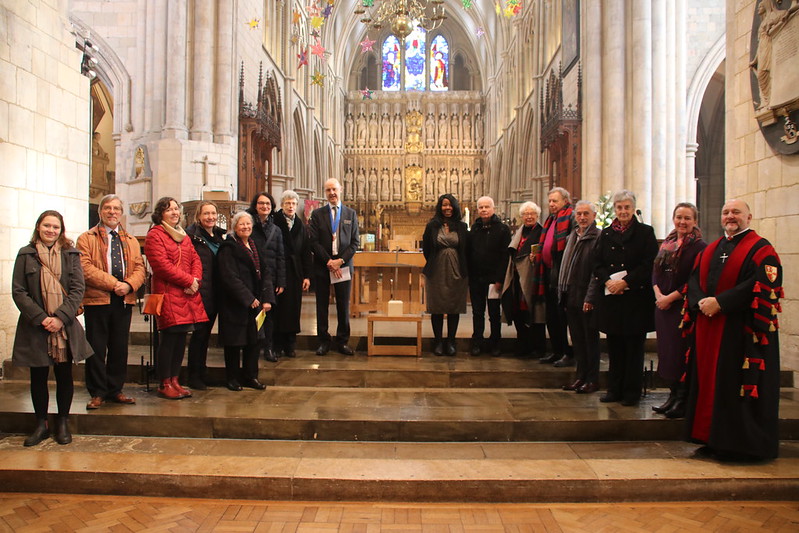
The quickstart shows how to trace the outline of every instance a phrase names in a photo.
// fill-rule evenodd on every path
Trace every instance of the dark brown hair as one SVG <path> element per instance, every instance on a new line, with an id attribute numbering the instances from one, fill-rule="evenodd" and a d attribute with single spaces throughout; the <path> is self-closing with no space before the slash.
<path id="1" fill-rule="evenodd" d="M 161 224 L 163 220 L 163 214 L 166 209 L 168 209 L 172 201 L 173 201 L 177 204 L 178 208 L 181 208 L 181 204 L 175 198 L 169 197 L 162 197 L 156 202 L 151 218 L 152 222 L 157 225 Z"/>
<path id="2" fill-rule="evenodd" d="M 61 232 L 57 240 L 61 248 L 73 247 L 73 242 L 65 236 L 66 231 L 63 217 L 57 210 L 46 210 L 40 214 L 36 222 L 35 227 L 30 242 L 33 246 L 37 240 L 40 240 L 39 231 L 39 226 L 45 217 L 52 216 L 59 220 L 61 227 Z"/>

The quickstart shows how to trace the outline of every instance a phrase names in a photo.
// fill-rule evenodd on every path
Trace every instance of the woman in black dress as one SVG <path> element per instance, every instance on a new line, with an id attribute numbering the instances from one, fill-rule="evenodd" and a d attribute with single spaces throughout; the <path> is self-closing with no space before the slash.
<path id="1" fill-rule="evenodd" d="M 468 289 L 467 264 L 466 260 L 467 226 L 461 219 L 461 212 L 458 202 L 452 194 L 444 194 L 439 197 L 436 207 L 435 215 L 428 223 L 424 232 L 422 246 L 426 264 L 423 269 L 426 290 L 427 312 L 431 314 L 431 320 L 435 339 L 433 353 L 438 356 L 445 354 L 451 356 L 456 355 L 456 337 L 459 320 L 459 315 L 466 312 L 466 297 Z M 447 314 L 448 337 L 445 345 L 443 341 L 443 317 Z"/>

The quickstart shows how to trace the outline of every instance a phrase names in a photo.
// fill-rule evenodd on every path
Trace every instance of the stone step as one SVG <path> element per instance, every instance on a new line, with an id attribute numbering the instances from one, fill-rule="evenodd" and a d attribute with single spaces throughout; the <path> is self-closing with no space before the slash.
<path id="1" fill-rule="evenodd" d="M 322 358 L 309 351 L 299 351 L 295 359 L 282 358 L 278 363 L 260 362 L 259 378 L 264 384 L 277 386 L 391 388 L 419 387 L 430 388 L 527 388 L 558 389 L 574 380 L 574 367 L 556 368 L 551 365 L 543 365 L 532 359 L 522 359 L 509 356 L 493 357 L 486 355 L 474 357 L 462 352 L 455 357 L 436 357 L 426 353 L 421 358 L 384 356 L 368 357 L 361 351 L 351 358 L 333 352 Z M 145 384 L 148 378 L 153 385 L 156 379 L 146 371 L 150 355 L 148 347 L 131 344 L 129 352 L 128 378 L 131 383 Z M 208 377 L 211 382 L 222 385 L 226 382 L 221 348 L 210 348 L 208 358 Z M 648 388 L 663 389 L 667 385 L 654 371 L 657 367 L 657 355 L 649 352 L 646 358 Z M 29 379 L 29 369 L 14 366 L 9 359 L 3 362 L 3 379 L 25 381 Z M 786 370 L 781 373 L 781 387 L 794 387 L 794 372 Z M 600 385 L 605 388 L 607 376 L 607 362 L 604 358 L 600 365 Z M 74 367 L 74 379 L 79 382 L 84 381 L 84 365 Z M 185 383 L 186 373 L 185 366 L 182 373 Z"/>
<path id="2" fill-rule="evenodd" d="M 58 446 L 52 439 L 34 448 L 22 448 L 22 436 L 7 436 L 0 441 L 0 484 L 9 492 L 94 494 L 255 500 L 312 501 L 497 502 L 584 502 L 766 500 L 793 501 L 799 499 L 799 442 L 782 442 L 779 459 L 763 464 L 724 464 L 695 454 L 696 445 L 679 442 L 515 443 L 397 443 L 239 440 L 95 436 L 76 435 L 71 446 Z"/>
<path id="3" fill-rule="evenodd" d="M 85 391 L 77 390 L 73 404 L 71 423 L 75 433 L 86 435 L 193 438 L 407 442 L 540 442 L 550 441 L 677 440 L 683 437 L 684 421 L 667 419 L 652 412 L 651 407 L 664 401 L 667 393 L 660 391 L 650 394 L 636 407 L 599 403 L 599 394 L 584 395 L 543 389 L 480 389 L 370 388 L 275 386 L 262 391 L 231 392 L 223 387 L 195 392 L 193 397 L 177 401 L 158 398 L 155 393 L 128 388 L 125 392 L 137 398 L 137 405 L 106 404 L 98 410 L 86 411 L 84 407 L 89 398 Z M 7 381 L 0 384 L 0 426 L 6 432 L 24 434 L 31 432 L 35 424 L 27 383 Z M 796 389 L 785 389 L 782 394 L 780 433 L 782 439 L 799 439 L 799 406 Z M 55 412 L 55 397 L 51 394 L 51 412 Z"/>

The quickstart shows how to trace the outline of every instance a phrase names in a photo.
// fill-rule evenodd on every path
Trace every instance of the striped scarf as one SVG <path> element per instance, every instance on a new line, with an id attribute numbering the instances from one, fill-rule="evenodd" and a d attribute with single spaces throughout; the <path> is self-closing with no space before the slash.
<path id="1" fill-rule="evenodd" d="M 40 272 L 40 285 L 45 312 L 51 317 L 54 317 L 57 310 L 63 303 L 64 290 L 60 280 L 61 272 L 61 245 L 57 242 L 49 248 L 37 239 L 35 246 L 39 260 L 42 265 Z M 67 362 L 67 335 L 64 327 L 55 332 L 48 332 L 47 347 L 50 358 L 57 363 Z"/>
<path id="2" fill-rule="evenodd" d="M 549 216 L 544 224 L 539 241 L 541 252 L 537 257 L 536 272 L 534 280 L 537 295 L 543 297 L 545 293 L 545 275 L 546 265 L 544 264 L 543 251 L 545 241 L 551 227 L 554 225 L 554 241 L 552 244 L 551 252 L 564 252 L 569 234 L 573 212 L 573 207 L 568 202 L 557 214 Z"/>

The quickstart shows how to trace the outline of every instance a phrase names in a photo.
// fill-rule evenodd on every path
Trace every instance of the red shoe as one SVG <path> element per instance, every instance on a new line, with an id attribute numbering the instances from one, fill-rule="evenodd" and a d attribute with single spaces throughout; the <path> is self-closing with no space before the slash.
<path id="1" fill-rule="evenodd" d="M 175 400 L 180 399 L 183 397 L 180 392 L 173 387 L 172 383 L 171 378 L 167 378 L 162 381 L 162 385 L 158 388 L 158 395 L 164 398 L 169 399 Z"/>
<path id="2" fill-rule="evenodd" d="M 189 389 L 183 388 L 179 383 L 178 378 L 179 377 L 175 376 L 171 378 L 172 387 L 180 393 L 182 398 L 191 397 L 193 393 Z"/>

